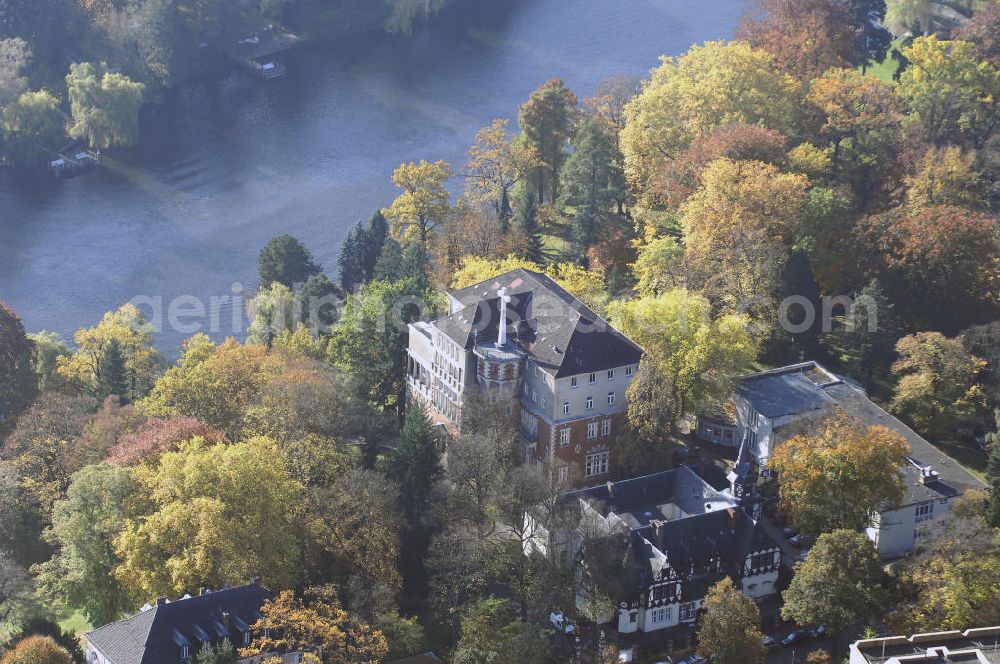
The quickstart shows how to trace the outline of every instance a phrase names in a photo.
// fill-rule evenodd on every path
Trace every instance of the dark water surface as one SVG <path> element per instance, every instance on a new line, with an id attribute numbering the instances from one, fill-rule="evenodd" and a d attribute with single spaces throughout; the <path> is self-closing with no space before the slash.
<path id="1" fill-rule="evenodd" d="M 157 344 L 171 356 L 192 329 L 169 329 L 166 305 L 178 296 L 193 296 L 208 306 L 211 296 L 231 296 L 233 282 L 255 287 L 257 251 L 270 237 L 287 231 L 303 240 L 335 279 L 337 251 L 349 226 L 394 199 L 391 172 L 402 160 L 444 159 L 460 167 L 476 130 L 496 117 L 516 118 L 516 107 L 544 80 L 559 76 L 583 99 L 601 79 L 618 74 L 645 76 L 661 54 L 681 54 L 693 43 L 730 36 L 747 0 L 521 0 L 505 8 L 457 9 L 409 40 L 382 38 L 304 51 L 283 58 L 289 69 L 285 79 L 264 83 L 236 73 L 225 79 L 186 87 L 170 104 L 146 118 L 142 146 L 108 160 L 105 166 L 82 177 L 42 186 L 0 174 L 0 296 L 21 314 L 28 330 L 51 329 L 69 339 L 72 331 L 137 296 L 162 297 L 165 316 Z M 233 333 L 231 300 L 224 300 L 216 340 Z"/>

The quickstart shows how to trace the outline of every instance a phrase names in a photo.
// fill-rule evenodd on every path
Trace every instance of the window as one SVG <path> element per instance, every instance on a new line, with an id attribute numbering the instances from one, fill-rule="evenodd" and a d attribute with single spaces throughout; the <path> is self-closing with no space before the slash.
<path id="1" fill-rule="evenodd" d="M 184 659 L 188 659 L 189 657 L 189 646 L 184 644 L 181 648 L 181 658 Z"/>
<path id="2" fill-rule="evenodd" d="M 587 424 L 587 438 L 592 439 L 596 438 L 598 433 L 598 422 L 592 422 Z"/>
<path id="3" fill-rule="evenodd" d="M 609 381 L 613 381 L 615 377 L 615 370 L 613 369 L 609 369 L 611 370 L 607 370 L 607 380 Z"/>
<path id="4" fill-rule="evenodd" d="M 544 409 L 546 406 L 546 397 L 543 395 L 541 398 L 540 402 L 540 406 Z"/>
<path id="5" fill-rule="evenodd" d="M 577 388 L 578 380 L 578 378 L 574 376 L 575 377 L 571 377 L 570 381 L 570 385 L 572 389 L 573 389 Z"/>
<path id="6" fill-rule="evenodd" d="M 633 375 L 634 371 L 634 367 L 630 365 L 626 367 L 625 371 L 625 375 L 628 377 Z"/>
<path id="7" fill-rule="evenodd" d="M 609 463 L 609 451 L 604 451 L 586 455 L 585 476 L 590 477 L 607 474 Z"/>
<path id="8" fill-rule="evenodd" d="M 758 427 L 759 421 L 759 414 L 755 409 L 750 409 L 749 416 L 750 426 L 754 428 Z"/>
<path id="9" fill-rule="evenodd" d="M 531 388 L 531 399 L 533 402 L 537 402 L 537 392 L 535 388 Z"/>
<path id="10" fill-rule="evenodd" d="M 597 376 L 596 372 L 594 372 L 589 374 L 589 383 L 592 384 L 596 384 L 597 380 Z"/>
<path id="11" fill-rule="evenodd" d="M 916 511 L 916 521 L 919 522 L 934 518 L 933 517 L 934 509 L 934 502 L 929 502 L 917 506 Z"/>
<path id="12" fill-rule="evenodd" d="M 560 430 L 559 434 L 560 440 L 560 446 L 565 447 L 569 445 L 570 439 L 570 428 L 565 428 Z"/>
<path id="13" fill-rule="evenodd" d="M 616 396 L 615 392 L 609 392 L 607 397 L 607 401 L 608 405 L 614 405 L 616 401 Z"/>
<path id="14" fill-rule="evenodd" d="M 602 436 L 611 436 L 611 419 L 606 419 L 602 421 Z"/>
<path id="15" fill-rule="evenodd" d="M 637 614 L 635 613 L 630 613 L 629 617 L 629 621 L 632 625 L 636 622 L 637 618 Z"/>
<path id="16" fill-rule="evenodd" d="M 564 402 L 563 407 L 563 414 L 566 415 L 570 414 L 570 403 L 568 402 Z"/>
<path id="17" fill-rule="evenodd" d="M 658 624 L 668 622 L 672 619 L 672 606 L 665 606 L 667 607 L 662 607 L 651 609 L 649 613 L 651 624 Z"/>
<path id="18" fill-rule="evenodd" d="M 568 475 L 569 467 L 564 465 L 559 467 L 558 473 L 559 473 L 558 477 L 560 482 L 564 482 L 568 480 Z"/>
<path id="19" fill-rule="evenodd" d="M 592 396 L 588 396 L 586 400 L 586 409 L 590 410 L 591 409 L 593 408 L 593 398 Z"/>
<path id="20" fill-rule="evenodd" d="M 689 621 L 694 619 L 696 615 L 696 602 L 688 602 L 690 603 L 681 604 L 679 611 L 679 621 Z"/>
<path id="21" fill-rule="evenodd" d="M 243 645 L 245 646 L 249 646 L 250 642 L 250 631 L 246 631 L 242 633 L 243 635 Z"/>

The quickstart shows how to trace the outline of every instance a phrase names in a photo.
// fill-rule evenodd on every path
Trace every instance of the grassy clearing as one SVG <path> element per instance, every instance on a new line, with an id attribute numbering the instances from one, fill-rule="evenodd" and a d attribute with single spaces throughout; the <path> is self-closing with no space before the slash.
<path id="1" fill-rule="evenodd" d="M 91 630 L 92 626 L 84 615 L 78 609 L 73 613 L 58 621 L 59 626 L 66 632 L 81 636 L 86 632 Z"/>
<path id="2" fill-rule="evenodd" d="M 893 41 L 882 63 L 872 63 L 867 70 L 867 74 L 890 84 L 894 84 L 893 76 L 899 63 L 891 57 L 892 50 L 898 48 L 903 40 L 902 36 Z"/>

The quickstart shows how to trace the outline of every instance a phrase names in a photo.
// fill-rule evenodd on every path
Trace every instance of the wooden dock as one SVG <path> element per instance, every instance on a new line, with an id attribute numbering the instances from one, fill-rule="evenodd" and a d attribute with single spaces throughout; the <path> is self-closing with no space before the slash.
<path id="1" fill-rule="evenodd" d="M 100 150 L 92 151 L 88 149 L 82 149 L 69 154 L 57 154 L 57 158 L 49 161 L 47 165 L 49 171 L 56 179 L 74 175 L 93 168 L 100 164 Z"/>

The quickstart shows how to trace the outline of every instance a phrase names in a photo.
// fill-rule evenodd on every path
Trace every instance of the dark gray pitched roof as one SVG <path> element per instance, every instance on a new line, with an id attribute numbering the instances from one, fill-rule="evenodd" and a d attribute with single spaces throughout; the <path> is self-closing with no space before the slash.
<path id="1" fill-rule="evenodd" d="M 639 524 L 644 526 L 653 520 L 665 518 L 655 509 L 661 504 L 672 503 L 689 515 L 704 513 L 706 501 L 715 501 L 719 496 L 719 492 L 705 481 L 691 468 L 684 466 L 679 468 L 639 477 L 587 488 L 564 494 L 563 500 L 568 501 L 583 499 L 599 509 L 604 516 L 612 512 L 619 515 L 631 514 Z"/>
<path id="2" fill-rule="evenodd" d="M 985 485 L 954 460 L 895 417 L 888 413 L 873 402 L 862 392 L 846 383 L 841 383 L 827 388 L 827 392 L 835 401 L 838 407 L 868 425 L 881 425 L 900 433 L 911 447 L 911 458 L 922 466 L 930 466 L 937 474 L 937 479 L 924 483 L 920 469 L 910 464 L 903 467 L 906 490 L 901 505 L 909 505 L 930 500 L 959 495 L 970 489 L 984 489 Z"/>
<path id="3" fill-rule="evenodd" d="M 180 659 L 180 644 L 187 642 L 192 656 L 196 654 L 206 636 L 214 643 L 228 635 L 235 647 L 241 645 L 235 638 L 244 626 L 253 624 L 260 616 L 260 606 L 273 594 L 256 582 L 236 588 L 228 588 L 207 594 L 156 605 L 129 618 L 104 625 L 86 634 L 86 639 L 112 664 L 177 664 Z M 233 627 L 226 627 L 224 613 L 228 615 Z"/>
<path id="4" fill-rule="evenodd" d="M 498 289 L 506 287 L 511 300 L 507 308 L 508 337 L 524 349 L 543 367 L 554 371 L 560 377 L 638 363 L 642 354 L 641 348 L 546 275 L 520 268 L 483 282 L 448 294 L 463 306 L 452 314 L 434 322 L 435 326 L 464 348 L 471 348 L 475 343 L 496 340 L 499 322 Z"/>

